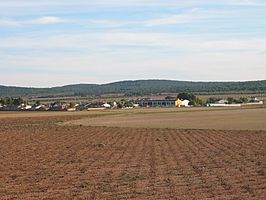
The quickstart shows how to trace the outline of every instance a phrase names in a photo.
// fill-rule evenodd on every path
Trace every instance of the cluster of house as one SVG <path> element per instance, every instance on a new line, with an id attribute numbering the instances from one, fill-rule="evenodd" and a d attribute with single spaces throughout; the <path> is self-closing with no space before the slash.
<path id="1" fill-rule="evenodd" d="M 53 104 L 48 106 L 46 105 L 34 105 L 22 104 L 18 106 L 14 105 L 0 105 L 0 111 L 68 111 L 66 110 L 70 109 L 68 104 Z"/>
<path id="2" fill-rule="evenodd" d="M 117 103 L 118 102 L 108 103 L 99 102 L 87 103 L 74 104 L 64 103 L 54 103 L 50 105 L 38 104 L 30 105 L 26 104 L 22 104 L 18 106 L 12 105 L 0 105 L 0 111 L 80 111 L 84 110 L 101 109 L 111 109 L 122 108 L 126 109 L 138 107 L 188 107 L 189 105 L 189 101 L 187 100 L 182 100 L 176 99 L 178 100 L 136 100 L 128 101 L 127 105 L 125 105 L 121 106 L 121 102 Z"/>
<path id="3" fill-rule="evenodd" d="M 22 104 L 18 106 L 12 105 L 0 105 L 0 111 L 78 111 L 98 109 L 115 109 L 120 108 L 125 109 L 139 107 L 163 107 L 167 108 L 174 107 L 189 107 L 190 100 L 186 100 L 174 99 L 154 100 L 148 99 L 141 99 L 139 100 L 135 100 L 127 101 L 123 103 L 119 102 L 108 103 L 102 102 L 95 102 L 75 104 L 71 103 L 54 103 L 50 105 L 38 104 L 30 105 L 26 104 Z M 210 107 L 239 107 L 243 105 L 259 105 L 265 103 L 253 96 L 248 103 L 231 103 L 227 100 L 220 100 L 214 103 L 208 103 L 207 106 Z"/>

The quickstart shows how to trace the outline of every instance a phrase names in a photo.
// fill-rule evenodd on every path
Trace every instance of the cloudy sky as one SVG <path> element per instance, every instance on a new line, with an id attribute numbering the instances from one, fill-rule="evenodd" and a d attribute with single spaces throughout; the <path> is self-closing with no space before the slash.
<path id="1" fill-rule="evenodd" d="M 76 83 L 105 83 L 120 80 L 153 79 L 168 79 L 177 80 L 208 81 L 251 80 L 266 79 L 266 0 L 260 0 L 105 0 L 47 0 L 43 1 L 29 0 L 0 0 L 0 85 L 33 86 L 53 86 Z"/>

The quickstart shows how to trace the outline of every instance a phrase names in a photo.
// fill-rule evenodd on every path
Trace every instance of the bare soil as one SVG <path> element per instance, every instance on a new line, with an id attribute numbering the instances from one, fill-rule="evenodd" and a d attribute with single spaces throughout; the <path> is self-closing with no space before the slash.
<path id="1" fill-rule="evenodd" d="M 87 126 L 97 126 L 118 127 L 161 128 L 195 129 L 204 129 L 227 130 L 266 130 L 266 107 L 246 107 L 244 108 L 235 108 L 231 109 L 219 108 L 194 108 L 180 109 L 176 108 L 172 109 L 149 109 L 135 110 L 124 112 L 120 112 L 116 114 L 102 116 L 95 118 L 83 118 L 79 120 L 76 120 L 65 123 L 67 125 L 77 125 L 81 124 Z"/>
<path id="2" fill-rule="evenodd" d="M 183 199 L 233 199 L 246 200 L 255 199 L 261 200 L 266 198 L 266 131 L 187 130 L 183 130 L 164 128 L 124 128 L 73 126 L 58 126 L 57 123 L 72 120 L 76 120 L 82 116 L 45 116 L 40 117 L 0 118 L 0 199 L 59 199 Z"/>

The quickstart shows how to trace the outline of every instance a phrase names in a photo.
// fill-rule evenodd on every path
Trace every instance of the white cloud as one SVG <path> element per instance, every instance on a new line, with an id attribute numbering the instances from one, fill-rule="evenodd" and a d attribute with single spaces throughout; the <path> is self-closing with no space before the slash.
<path id="1" fill-rule="evenodd" d="M 28 0 L 14 0 L 0 1 L 0 28 L 5 31 L 0 36 L 0 80 L 4 83 L 29 85 L 62 84 L 69 82 L 104 82 L 122 79 L 157 78 L 166 78 L 188 80 L 236 80 L 259 79 L 265 78 L 266 71 L 266 43 L 263 8 L 254 8 L 249 6 L 266 6 L 266 1 L 254 0 L 233 0 L 229 1 L 209 0 L 98 0 L 87 1 L 83 0 L 48 0 L 44 1 Z M 59 23 L 67 23 L 63 30 L 56 26 L 47 25 Z M 98 77 L 87 81 L 86 76 Z M 49 83 L 45 83 L 45 78 L 49 77 Z M 10 27 L 20 27 L 16 29 L 7 29 Z"/>
<path id="2" fill-rule="evenodd" d="M 47 36 L 31 35 L 24 36 L 6 37 L 0 38 L 1 49 L 9 48 L 24 49 L 37 49 L 41 50 L 50 49 L 59 49 L 82 50 L 96 52 L 103 49 L 122 50 L 126 49 L 129 50 L 134 46 L 137 48 L 145 51 L 148 48 L 157 48 L 163 51 L 166 50 L 188 52 L 198 52 L 202 51 L 206 52 L 233 51 L 260 52 L 265 52 L 266 48 L 266 37 L 242 38 L 228 38 L 218 39 L 206 37 L 196 37 L 193 35 L 189 35 L 173 33 L 154 33 L 138 32 L 134 33 L 130 32 L 91 32 L 87 33 L 83 32 L 84 33 L 63 34 L 59 34 Z"/>
<path id="3" fill-rule="evenodd" d="M 121 21 L 117 20 L 116 20 L 100 19 L 102 20 L 95 19 L 97 20 L 89 20 L 89 25 L 91 25 L 99 27 L 112 28 L 117 27 L 121 27 L 126 26 L 130 24 L 135 24 L 135 22 L 124 21 L 120 20 Z"/>
<path id="4" fill-rule="evenodd" d="M 8 19 L 0 19 L 0 26 L 13 27 L 19 26 L 34 25 L 41 25 L 56 24 L 65 22 L 66 21 L 58 17 L 52 16 L 44 16 L 39 18 L 33 19 L 18 20 Z"/>
<path id="5" fill-rule="evenodd" d="M 180 5 L 180 6 L 196 4 L 212 4 L 235 5 L 256 5 L 260 6 L 262 5 L 266 5 L 266 2 L 263 0 L 228 0 L 224 1 L 218 0 L 185 0 L 187 1 L 181 0 L 163 0 L 165 1 L 157 0 L 92 0 L 88 1 L 82 0 L 48 0 L 44 1 L 28 0 L 23 0 L 23 2 L 20 0 L 11 0 L 7 1 L 1 1 L 0 4 L 0 8 L 15 7 L 36 7 L 53 6 L 57 6 L 61 5 L 70 6 L 80 5 L 85 6 L 134 6 L 172 6 L 176 6 Z"/>
<path id="6" fill-rule="evenodd" d="M 165 16 L 160 17 L 162 18 L 153 19 L 145 21 L 144 24 L 148 26 L 154 26 L 167 25 L 182 24 L 190 22 L 201 19 L 202 18 L 206 18 L 206 16 L 202 14 L 206 14 L 206 11 L 203 10 L 198 8 L 194 8 L 194 9 L 188 11 L 184 13 L 171 15 Z"/>
<path id="7" fill-rule="evenodd" d="M 98 81 L 100 79 L 96 79 L 92 76 L 87 75 L 86 77 L 82 77 L 79 75 L 73 76 L 75 75 L 64 75 L 60 73 L 54 73 L 54 75 L 47 74 L 41 73 L 35 72 L 37 73 L 26 73 L 28 72 L 23 73 L 19 73 L 19 74 L 14 71 L 12 74 L 8 75 L 4 75 L 0 74 L 0 85 L 12 86 L 33 87 L 49 87 L 62 86 L 68 84 L 92 83 L 102 83 Z"/>
<path id="8" fill-rule="evenodd" d="M 55 24 L 60 23 L 65 21 L 61 19 L 62 18 L 51 16 L 45 16 L 40 18 L 39 18 L 35 20 L 29 21 L 29 23 L 36 24 Z"/>
<path id="9" fill-rule="evenodd" d="M 14 69 L 30 69 L 33 78 L 40 69 L 40 73 L 44 74 L 43 70 L 52 77 L 57 80 L 58 71 L 62 71 L 61 76 L 63 82 L 64 76 L 73 77 L 80 80 L 86 80 L 83 76 L 87 74 L 91 77 L 99 77 L 93 82 L 103 82 L 124 79 L 155 78 L 166 78 L 188 80 L 237 80 L 260 79 L 265 78 L 266 70 L 265 66 L 266 62 L 265 52 L 266 42 L 266 38 L 250 38 L 228 39 L 217 40 L 205 38 L 193 38 L 191 36 L 161 33 L 85 33 L 73 35 L 58 35 L 45 38 L 31 37 L 27 38 L 0 39 L 1 48 L 21 48 L 21 53 L 12 54 L 4 53 L 0 55 L 0 66 L 8 66 Z M 73 51 L 78 51 L 82 49 L 83 53 L 66 53 L 67 48 Z M 106 70 L 109 73 L 101 73 Z M 36 52 L 36 48 L 41 53 Z M 30 49 L 24 50 L 25 47 Z M 133 45 L 137 47 L 132 48 Z"/>
<path id="10" fill-rule="evenodd" d="M 4 1 L 0 1 L 0 14 L 8 16 L 31 15 L 45 14 L 50 13 L 70 13 L 84 11 L 94 11 L 98 9 L 116 9 L 121 7 L 134 9 L 135 8 L 143 8 L 147 9 L 156 7 L 165 8 L 167 7 L 172 8 L 179 8 L 199 6 L 228 6 L 232 5 L 241 6 L 255 6 L 257 7 L 266 6 L 265 0 L 228 0 L 224 1 L 218 0 L 165 0 L 103 0 L 92 0 L 88 1 L 82 0 L 47 0 L 43 1 L 29 0 L 10 0 L 6 1 L 2 0 Z"/>
<path id="11" fill-rule="evenodd" d="M 146 24 L 147 26 L 151 26 L 166 25 L 180 24 L 187 23 L 194 19 L 195 18 L 191 15 L 181 14 L 176 14 L 178 15 L 173 15 L 168 17 L 164 17 L 159 19 L 151 20 L 147 21 Z"/>
<path id="12" fill-rule="evenodd" d="M 252 6 L 266 6 L 266 4 L 265 0 L 231 0 L 233 1 L 228 1 L 227 4 L 230 5 L 230 4 L 233 5 L 237 5 Z"/>
<path id="13" fill-rule="evenodd" d="M 58 54 L 41 56 L 41 55 L 32 57 L 12 56 L 7 59 L 1 59 L 1 64 L 8 66 L 14 69 L 12 75 L 4 74 L 0 74 L 0 79 L 3 84 L 34 86 L 38 85 L 45 86 L 51 86 L 57 84 L 64 84 L 76 82 L 98 83 L 109 82 L 116 80 L 133 79 L 162 78 L 180 80 L 246 80 L 265 79 L 266 68 L 264 68 L 266 61 L 266 57 L 262 55 L 258 55 L 253 53 L 238 52 L 228 53 L 201 53 L 185 54 L 179 55 L 178 53 L 174 56 L 151 56 L 144 53 L 138 54 L 133 54 L 124 50 L 117 54 L 107 54 L 103 55 L 99 54 L 91 56 L 89 54 L 85 55 L 67 56 Z M 132 59 L 126 60 L 128 55 L 132 55 Z M 31 74 L 26 69 L 31 68 Z"/>
<path id="14" fill-rule="evenodd" d="M 1 26 L 8 27 L 13 27 L 18 25 L 19 23 L 17 21 L 8 19 L 0 19 L 0 28 Z"/>

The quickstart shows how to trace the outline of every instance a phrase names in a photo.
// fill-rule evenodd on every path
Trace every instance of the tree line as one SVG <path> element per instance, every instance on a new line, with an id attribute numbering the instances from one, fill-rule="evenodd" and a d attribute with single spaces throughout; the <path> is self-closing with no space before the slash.
<path id="1" fill-rule="evenodd" d="M 139 96 L 156 94 L 167 93 L 180 93 L 182 92 L 200 94 L 229 94 L 236 93 L 240 94 L 255 93 L 266 93 L 266 80 L 262 81 L 236 82 L 195 82 L 181 81 L 159 80 L 140 80 L 138 81 L 125 81 L 99 85 L 93 84 L 82 84 L 65 86 L 61 87 L 47 88 L 33 88 L 11 87 L 0 86 L 0 97 L 9 96 L 17 97 L 22 96 L 47 96 L 51 97 L 56 96 L 94 96 L 108 94 L 122 94 L 125 96 Z"/>
<path id="2" fill-rule="evenodd" d="M 6 98 L 1 98 L 0 101 L 0 105 L 16 106 L 18 106 L 24 103 L 28 103 L 20 97 L 16 98 L 8 97 L 4 97 Z"/>

